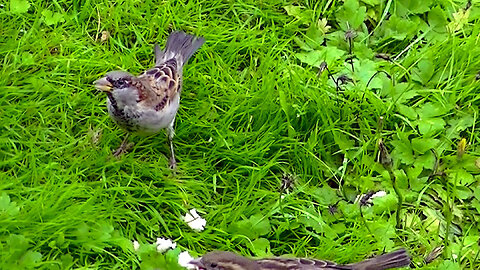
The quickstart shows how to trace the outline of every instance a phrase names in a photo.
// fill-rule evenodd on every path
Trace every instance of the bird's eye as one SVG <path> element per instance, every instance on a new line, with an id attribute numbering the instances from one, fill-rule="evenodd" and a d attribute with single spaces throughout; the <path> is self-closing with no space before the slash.
<path id="1" fill-rule="evenodd" d="M 217 264 L 215 263 L 211 263 L 210 266 L 212 268 L 216 268 L 217 266 Z"/>
<path id="2" fill-rule="evenodd" d="M 113 86 L 116 88 L 124 88 L 129 86 L 129 84 L 128 80 L 124 78 L 119 78 L 121 79 L 118 79 L 112 82 Z"/>
<path id="3" fill-rule="evenodd" d="M 119 88 L 121 88 L 125 86 L 126 84 L 126 80 L 124 79 L 119 79 L 117 82 Z"/>

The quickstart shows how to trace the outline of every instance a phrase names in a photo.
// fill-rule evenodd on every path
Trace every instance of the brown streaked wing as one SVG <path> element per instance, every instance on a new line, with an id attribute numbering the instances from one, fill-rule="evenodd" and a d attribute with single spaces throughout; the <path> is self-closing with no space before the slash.
<path id="1" fill-rule="evenodd" d="M 144 99 L 144 104 L 147 106 L 154 107 L 158 111 L 164 108 L 171 99 L 173 99 L 179 90 L 179 81 L 180 79 L 176 69 L 177 65 L 176 60 L 173 58 L 164 63 L 146 71 L 141 75 L 139 77 L 144 85 L 148 88 L 147 94 L 148 98 Z"/>
<path id="2" fill-rule="evenodd" d="M 167 91 L 170 98 L 178 91 L 179 80 L 179 76 L 177 70 L 177 63 L 175 58 L 171 58 L 173 59 L 168 60 L 164 63 L 155 67 L 156 72 L 152 75 L 155 79 L 155 84 L 157 89 L 161 91 Z"/>
<path id="3" fill-rule="evenodd" d="M 139 98 L 137 101 L 137 102 L 141 102 L 151 98 L 151 91 L 148 86 L 147 81 L 143 79 L 145 78 L 140 77 L 132 80 L 131 83 L 138 91 Z"/>
<path id="4" fill-rule="evenodd" d="M 246 270 L 243 266 L 233 262 L 218 262 L 218 269 L 238 270 Z M 249 270 L 251 269 L 246 269 Z"/>
<path id="5" fill-rule="evenodd" d="M 351 266 L 346 266 L 338 265 L 332 262 L 328 261 L 311 259 L 301 258 L 290 259 L 286 258 L 275 258 L 271 259 L 265 259 L 257 260 L 257 263 L 261 265 L 263 270 L 352 270 Z"/>

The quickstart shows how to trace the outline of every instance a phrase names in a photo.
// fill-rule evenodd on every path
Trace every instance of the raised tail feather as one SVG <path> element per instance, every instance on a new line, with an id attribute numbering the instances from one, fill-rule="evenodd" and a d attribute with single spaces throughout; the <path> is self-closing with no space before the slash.
<path id="1" fill-rule="evenodd" d="M 198 37 L 191 35 L 185 33 L 180 31 L 175 31 L 169 35 L 166 43 L 165 50 L 161 50 L 157 43 L 155 48 L 156 62 L 156 66 L 174 57 L 179 61 L 179 65 L 183 66 L 194 53 L 204 44 L 205 40 L 203 37 Z"/>
<path id="2" fill-rule="evenodd" d="M 383 270 L 402 267 L 410 265 L 410 257 L 405 249 L 401 249 L 396 251 L 386 254 L 370 259 L 357 263 L 351 265 L 353 270 Z"/>

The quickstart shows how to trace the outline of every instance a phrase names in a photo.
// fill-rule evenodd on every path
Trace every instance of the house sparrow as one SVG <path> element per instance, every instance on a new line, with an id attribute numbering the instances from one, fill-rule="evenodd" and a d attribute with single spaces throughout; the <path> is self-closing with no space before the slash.
<path id="1" fill-rule="evenodd" d="M 187 34 L 183 32 L 177 31 L 170 34 L 167 40 L 165 49 L 161 50 L 158 43 L 155 47 L 155 66 L 141 74 L 136 76 L 124 71 L 109 71 L 106 76 L 94 82 L 96 88 L 106 93 L 108 110 L 109 114 L 116 123 L 127 131 L 150 135 L 158 132 L 166 127 L 171 154 L 169 167 L 176 168 L 176 163 L 172 141 L 174 136 L 174 121 L 179 106 L 182 87 L 182 75 L 183 67 L 194 53 L 205 42 L 204 38 Z M 115 157 L 122 154 L 127 146 L 128 133 L 120 147 L 114 153 Z"/>
<path id="2" fill-rule="evenodd" d="M 405 249 L 401 249 L 396 251 L 353 264 L 339 265 L 332 262 L 322 260 L 299 258 L 281 258 L 259 259 L 256 260 L 243 257 L 230 252 L 216 251 L 205 254 L 206 255 L 189 263 L 196 266 L 198 270 L 382 270 L 407 266 L 410 264 L 410 258 Z"/>

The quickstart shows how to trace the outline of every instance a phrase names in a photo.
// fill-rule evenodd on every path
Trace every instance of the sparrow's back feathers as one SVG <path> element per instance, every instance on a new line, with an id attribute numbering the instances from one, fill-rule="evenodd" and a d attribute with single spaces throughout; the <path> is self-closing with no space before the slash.
<path id="1" fill-rule="evenodd" d="M 177 100 L 182 88 L 182 81 L 183 66 L 194 53 L 197 50 L 202 46 L 205 41 L 203 37 L 198 37 L 177 31 L 170 34 L 166 43 L 165 49 L 161 50 L 158 44 L 155 47 L 155 55 L 156 59 L 154 67 L 146 71 L 139 77 L 144 83 L 143 93 L 139 101 L 139 105 L 152 108 L 156 111 L 161 111 L 171 102 Z"/>
<path id="2" fill-rule="evenodd" d="M 405 249 L 401 249 L 396 251 L 357 263 L 345 265 L 339 265 L 333 262 L 315 259 L 297 258 L 272 258 L 255 260 L 243 257 L 230 252 L 215 251 L 206 254 L 200 259 L 192 261 L 191 264 L 196 265 L 199 270 L 383 270 L 407 266 L 410 264 L 410 258 Z"/>
<path id="3" fill-rule="evenodd" d="M 257 269 L 268 270 L 329 270 L 351 270 L 355 269 L 350 266 L 338 265 L 335 263 L 330 261 L 313 259 L 301 258 L 272 258 L 270 259 L 261 259 L 256 261 L 261 267 Z"/>
<path id="4" fill-rule="evenodd" d="M 354 270 L 382 270 L 401 267 L 408 266 L 410 263 L 410 258 L 405 249 L 401 249 L 387 254 L 382 255 L 351 265 Z"/>
<path id="5" fill-rule="evenodd" d="M 181 89 L 181 80 L 180 73 L 182 72 L 177 69 L 177 64 L 175 58 L 172 58 L 146 71 L 141 75 L 138 78 L 143 81 L 142 97 L 139 101 L 139 106 L 144 106 L 152 108 L 156 111 L 162 110 L 172 99 L 176 98 L 176 95 L 180 93 Z M 142 90 L 142 87 L 138 88 Z"/>

